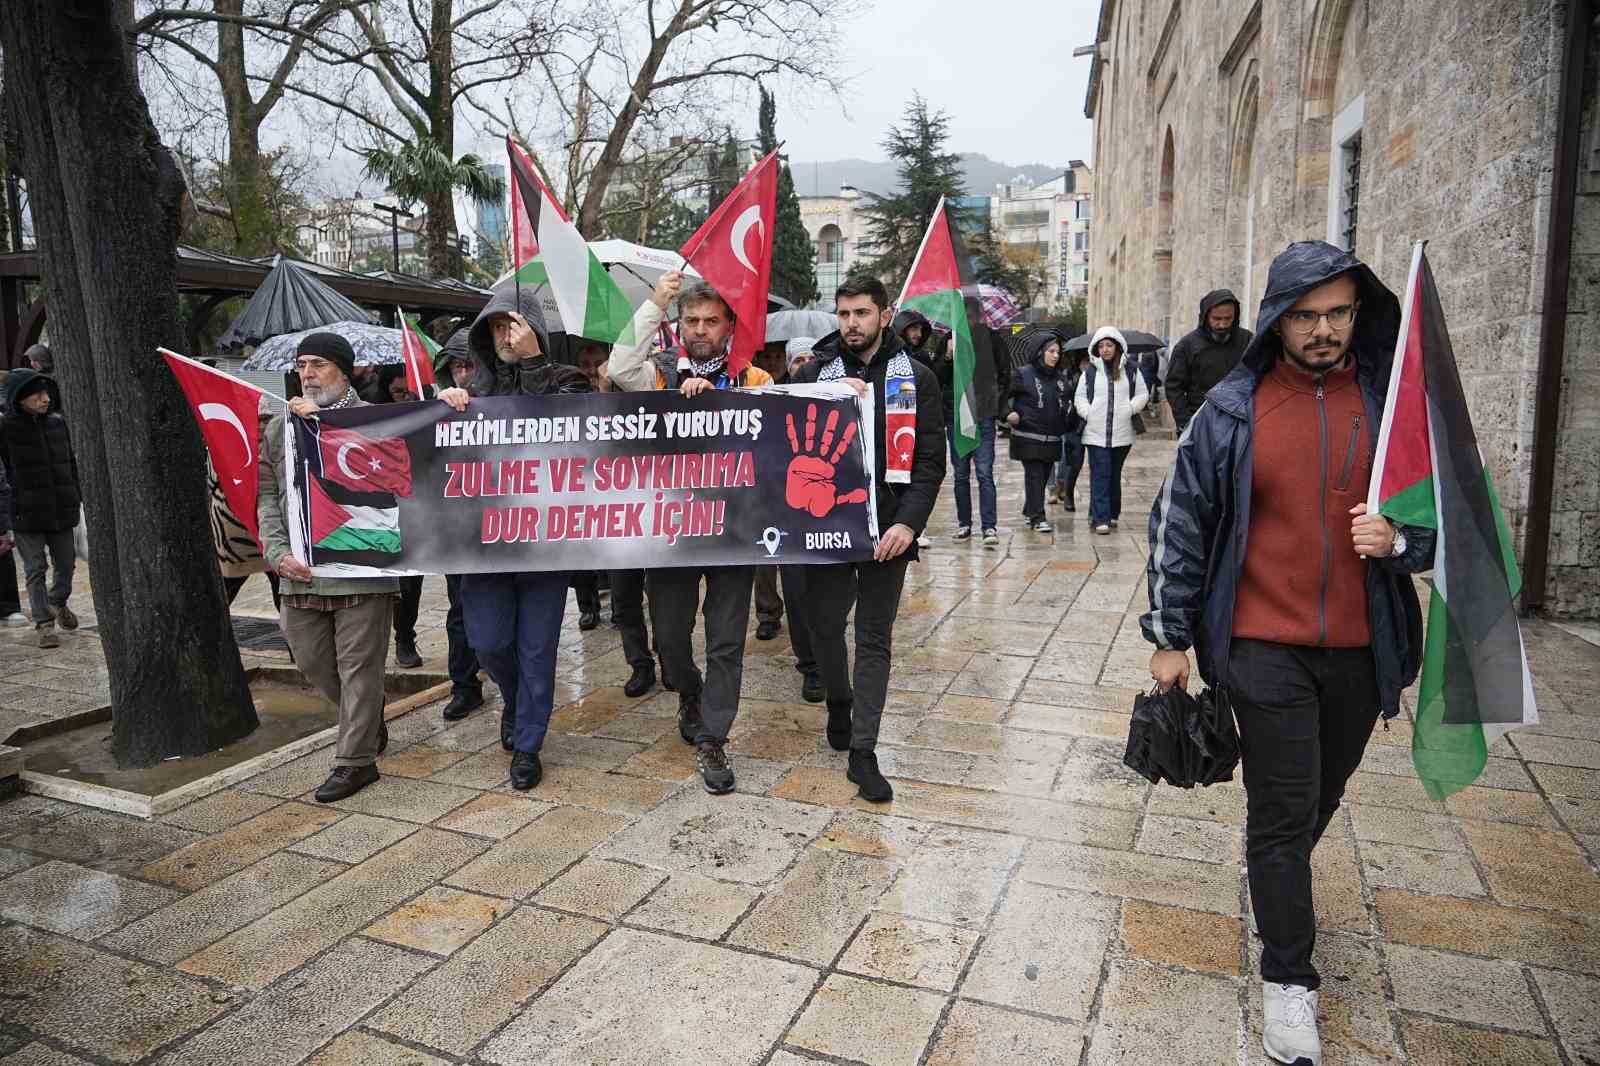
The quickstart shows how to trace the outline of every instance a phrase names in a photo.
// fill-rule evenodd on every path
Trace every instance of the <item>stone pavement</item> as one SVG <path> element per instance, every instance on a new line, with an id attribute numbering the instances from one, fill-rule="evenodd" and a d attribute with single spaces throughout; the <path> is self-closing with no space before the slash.
<path id="1" fill-rule="evenodd" d="M 146 824 L 29 796 L 0 804 L 0 1062 L 432 1066 L 439 1064 L 955 1064 L 1259 1063 L 1260 1005 L 1241 864 L 1242 790 L 1151 788 L 1119 763 L 1131 698 L 1146 679 L 1148 647 L 1139 639 L 1144 513 L 1173 445 L 1148 440 L 1130 460 L 1127 529 L 1109 539 L 1089 536 L 1083 514 L 1057 517 L 1054 536 L 1019 531 L 1020 472 L 1002 458 L 1002 520 L 1013 527 L 999 552 L 951 542 L 948 497 L 905 593 L 881 761 L 898 788 L 892 808 L 860 804 L 822 738 L 824 711 L 801 702 L 786 642 L 750 642 L 743 705 L 732 742 L 740 791 L 707 797 L 673 728 L 674 696 L 626 700 L 615 632 L 567 633 L 545 782 L 528 796 L 509 790 L 494 708 L 447 729 L 432 705 L 394 720 L 381 783 L 330 809 L 308 801 L 330 764 L 321 751 Z M 1545 723 L 1501 743 L 1481 784 L 1439 804 L 1426 799 L 1410 769 L 1406 720 L 1379 734 L 1315 860 L 1328 1063 L 1590 1063 L 1600 1061 L 1600 700 L 1600 649 L 1539 623 L 1527 630 Z M 48 677 L 21 680 L 42 700 L 63 692 Z M 92 660 L 87 634 L 63 651 Z"/>

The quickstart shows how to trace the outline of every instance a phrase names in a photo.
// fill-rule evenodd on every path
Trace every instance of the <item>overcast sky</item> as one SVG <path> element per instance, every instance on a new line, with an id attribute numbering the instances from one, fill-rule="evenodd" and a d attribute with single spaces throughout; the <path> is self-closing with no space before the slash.
<path id="1" fill-rule="evenodd" d="M 857 75 L 847 94 L 847 116 L 831 98 L 819 98 L 803 113 L 792 107 L 779 109 L 779 134 L 787 139 L 786 154 L 796 161 L 823 161 L 857 157 L 875 161 L 886 157 L 879 144 L 886 129 L 898 120 L 913 92 L 920 90 L 934 108 L 948 112 L 952 120 L 951 148 L 1018 165 L 1037 162 L 1058 165 L 1073 157 L 1090 161 L 1092 124 L 1082 115 L 1090 59 L 1071 57 L 1073 48 L 1093 43 L 1100 0 L 874 0 L 868 11 L 840 32 L 847 40 L 846 63 Z"/>

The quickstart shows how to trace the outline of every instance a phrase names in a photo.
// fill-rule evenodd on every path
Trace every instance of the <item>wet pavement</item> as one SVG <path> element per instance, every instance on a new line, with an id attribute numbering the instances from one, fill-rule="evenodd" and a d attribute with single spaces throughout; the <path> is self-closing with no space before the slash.
<path id="1" fill-rule="evenodd" d="M 579 636 L 570 610 L 543 784 L 528 795 L 510 790 L 494 705 L 447 729 L 435 704 L 394 719 L 380 783 L 331 808 L 310 801 L 332 758 L 321 750 L 147 823 L 32 796 L 0 802 L 0 1063 L 315 1064 L 715 1064 L 1260 1063 L 1260 1002 L 1241 863 L 1243 794 L 1235 784 L 1192 792 L 1150 787 L 1120 765 L 1131 698 L 1145 682 L 1149 648 L 1139 637 L 1145 512 L 1173 445 L 1146 439 L 1128 462 L 1128 528 L 1112 537 L 1090 536 L 1085 517 L 1053 510 L 1054 535 L 1019 530 L 1020 470 L 1000 458 L 1002 548 L 953 541 L 948 491 L 932 529 L 936 543 L 907 579 L 879 760 L 898 790 L 892 806 L 863 804 L 822 736 L 825 711 L 802 701 L 787 641 L 748 642 L 742 710 L 731 741 L 739 791 L 708 797 L 674 728 L 675 696 L 623 697 L 627 667 L 609 627 Z M 1327 1063 L 1600 1063 L 1600 700 L 1600 650 L 1571 632 L 1536 623 L 1526 631 L 1545 723 L 1500 743 L 1481 783 L 1440 804 L 1427 799 L 1411 770 L 1405 719 L 1378 734 L 1315 858 Z M 104 694 L 93 634 L 70 635 L 58 653 L 28 652 L 16 631 L 0 631 L 0 726 Z M 443 669 L 443 581 L 429 579 L 419 634 L 428 669 Z M 264 580 L 251 579 L 237 609 L 270 613 Z"/>

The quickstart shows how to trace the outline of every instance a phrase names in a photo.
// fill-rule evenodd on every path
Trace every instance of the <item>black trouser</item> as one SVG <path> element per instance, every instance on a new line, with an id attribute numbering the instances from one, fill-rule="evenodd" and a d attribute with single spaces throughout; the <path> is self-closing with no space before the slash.
<path id="1" fill-rule="evenodd" d="M 1045 488 L 1054 464 L 1051 460 L 1022 460 L 1025 494 L 1023 513 L 1026 518 L 1033 519 L 1042 518 L 1045 514 Z"/>
<path id="2" fill-rule="evenodd" d="M 227 602 L 231 605 L 235 600 L 239 592 L 248 579 L 249 575 L 223 578 Z M 275 611 L 280 609 L 280 592 L 278 575 L 272 571 L 266 571 L 265 575 L 269 583 Z M 0 572 L 0 597 L 3 597 L 4 583 L 4 575 Z M 0 608 L 0 615 L 5 612 Z"/>
<path id="3" fill-rule="evenodd" d="M 462 575 L 451 574 L 445 576 L 448 606 L 446 625 L 448 645 L 448 669 L 452 683 L 452 695 L 464 695 L 482 698 L 482 683 L 479 677 L 480 663 L 467 638 L 461 594 Z"/>
<path id="4" fill-rule="evenodd" d="M 580 612 L 598 614 L 600 609 L 599 585 L 598 580 L 599 574 L 595 571 L 573 571 L 570 576 L 570 584 L 575 593 Z"/>
<path id="5" fill-rule="evenodd" d="M 737 712 L 742 681 L 743 655 L 751 601 L 754 568 L 749 566 L 659 568 L 649 573 L 652 626 L 668 681 L 683 698 L 700 697 L 702 726 L 695 743 L 725 743 Z M 691 640 L 700 601 L 699 586 L 702 575 L 705 580 L 704 604 L 706 663 L 704 679 L 694 663 Z"/>
<path id="6" fill-rule="evenodd" d="M 14 549 L 0 555 L 0 618 L 21 612 L 21 606 L 17 583 L 17 578 L 15 561 L 16 553 Z"/>
<path id="7" fill-rule="evenodd" d="M 649 632 L 646 626 L 644 607 L 646 572 L 642 570 L 615 570 L 609 572 L 612 621 L 620 631 L 624 655 L 631 666 L 653 665 Z"/>
<path id="8" fill-rule="evenodd" d="M 758 621 L 763 622 L 778 622 L 783 619 L 785 605 L 784 598 L 778 594 L 778 567 L 768 565 L 755 567 L 753 583 L 754 589 L 754 605 Z"/>
<path id="9" fill-rule="evenodd" d="M 416 624 L 420 607 L 420 600 L 424 578 L 420 575 L 399 578 L 399 595 L 394 608 L 393 627 L 397 642 L 402 641 L 414 645 L 416 641 Z"/>
<path id="10" fill-rule="evenodd" d="M 802 673 L 809 673 L 817 669 L 814 645 L 813 624 L 810 614 L 808 572 L 813 567 L 801 565 L 785 565 L 777 568 L 781 580 L 786 610 L 790 643 L 796 658 L 796 669 Z"/>
<path id="11" fill-rule="evenodd" d="M 851 748 L 857 750 L 874 750 L 886 701 L 891 659 L 892 630 L 897 614 L 908 560 L 903 557 L 888 561 L 817 565 L 808 568 L 807 589 L 811 603 L 812 636 L 830 707 L 849 704 L 853 707 Z M 846 650 L 845 623 L 853 605 L 855 609 L 855 637 L 856 659 L 852 676 Z"/>
<path id="12" fill-rule="evenodd" d="M 1310 853 L 1338 809 L 1347 780 L 1360 763 L 1381 707 L 1371 649 L 1322 649 L 1234 639 L 1225 678 L 1239 728 L 1244 782 L 1247 792 L 1246 853 L 1252 904 L 1262 945 L 1261 974 L 1264 981 L 1317 988 L 1321 981 L 1311 961 L 1315 935 Z"/>

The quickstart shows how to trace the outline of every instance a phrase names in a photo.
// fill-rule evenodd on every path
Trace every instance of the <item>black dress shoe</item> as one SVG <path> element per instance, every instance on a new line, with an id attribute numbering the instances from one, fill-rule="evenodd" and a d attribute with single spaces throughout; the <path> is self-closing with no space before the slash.
<path id="1" fill-rule="evenodd" d="M 696 737 L 702 721 L 699 695 L 687 696 L 679 694 L 678 728 L 680 735 L 684 742 L 692 745 L 696 743 Z"/>
<path id="2" fill-rule="evenodd" d="M 403 668 L 416 668 L 422 665 L 423 661 L 417 651 L 414 640 L 406 640 L 402 638 L 396 638 L 396 663 Z"/>
<path id="3" fill-rule="evenodd" d="M 482 695 L 462 692 L 455 692 L 442 710 L 442 717 L 448 721 L 458 721 L 464 718 L 474 710 L 482 706 L 484 701 Z"/>
<path id="4" fill-rule="evenodd" d="M 825 699 L 826 691 L 819 671 L 813 670 L 804 673 L 801 693 L 804 701 L 811 703 L 821 703 Z"/>
<path id="5" fill-rule="evenodd" d="M 663 689 L 668 692 L 676 692 L 675 686 L 670 680 L 670 676 L 665 669 L 663 661 L 657 655 L 657 665 L 658 673 Z"/>
<path id="6" fill-rule="evenodd" d="M 508 708 L 502 710 L 501 725 L 501 744 L 503 749 L 508 752 L 514 750 L 515 717 L 514 710 Z"/>
<path id="7" fill-rule="evenodd" d="M 828 743 L 833 750 L 844 751 L 849 749 L 852 730 L 852 718 L 853 704 L 849 702 L 838 704 L 830 702 L 828 708 L 828 721 L 826 729 Z"/>
<path id="8" fill-rule="evenodd" d="M 320 803 L 332 803 L 349 797 L 368 785 L 379 780 L 380 775 L 373 764 L 359 767 L 338 766 L 334 769 L 326 781 L 315 791 L 315 799 Z"/>
<path id="9" fill-rule="evenodd" d="M 763 641 L 770 641 L 777 637 L 781 629 L 781 625 L 777 620 L 771 619 L 759 621 L 756 633 L 756 639 Z"/>
<path id="10" fill-rule="evenodd" d="M 596 629 L 599 624 L 599 614 L 597 610 L 594 611 L 580 611 L 579 624 L 580 631 L 590 631 Z"/>
<path id="11" fill-rule="evenodd" d="M 510 779 L 513 788 L 520 791 L 526 791 L 535 787 L 542 778 L 542 766 L 539 754 L 535 752 L 523 752 L 519 751 L 514 753 L 510 769 Z"/>
<path id="12" fill-rule="evenodd" d="M 654 664 L 649 662 L 636 664 L 633 668 L 631 676 L 624 686 L 624 692 L 627 697 L 636 698 L 645 695 L 655 686 L 656 678 Z"/>
<path id="13" fill-rule="evenodd" d="M 379 755 L 383 754 L 387 749 L 389 742 L 389 734 L 386 722 L 381 722 L 380 727 L 377 751 Z"/>

